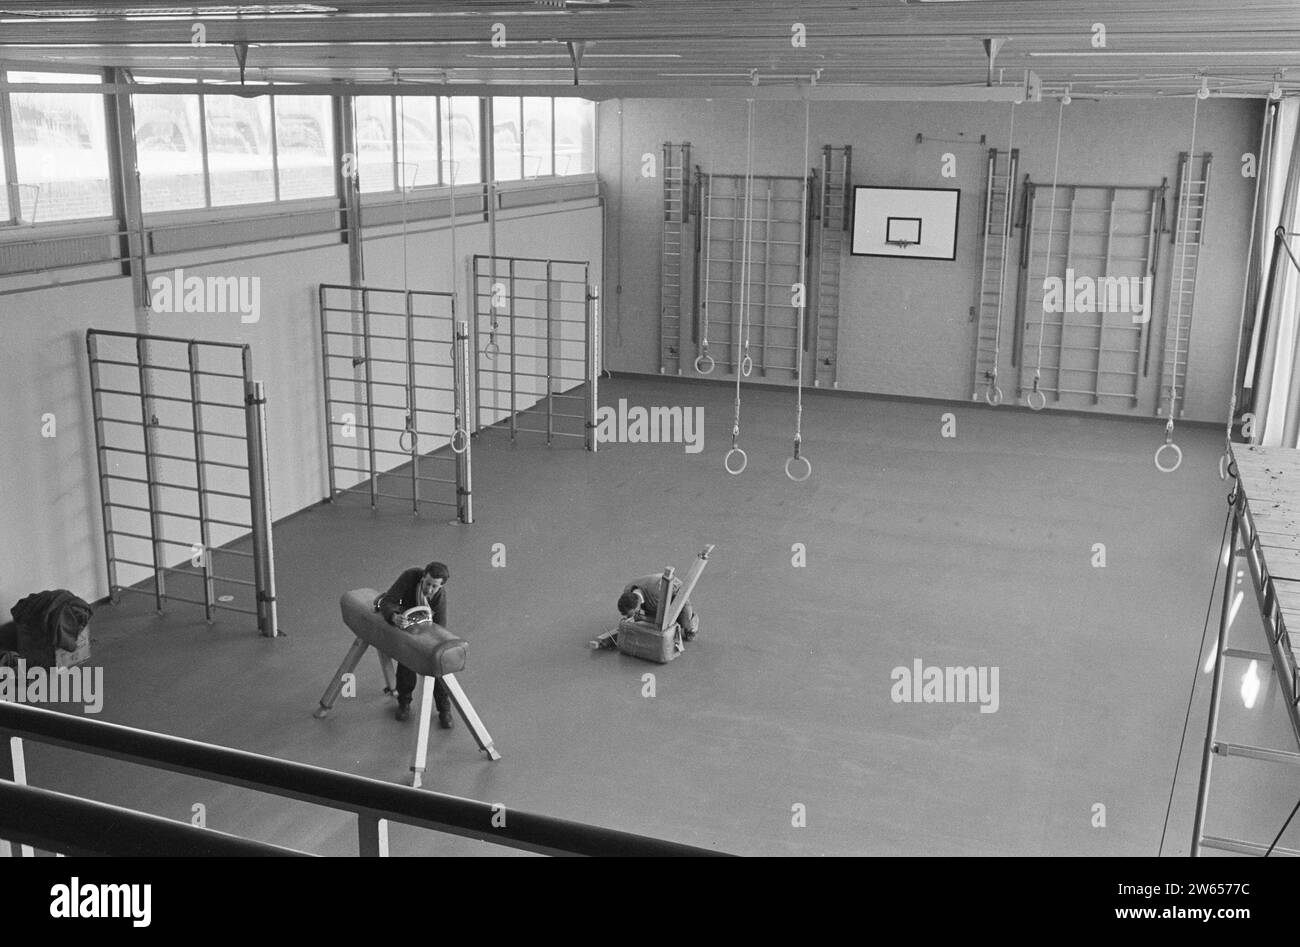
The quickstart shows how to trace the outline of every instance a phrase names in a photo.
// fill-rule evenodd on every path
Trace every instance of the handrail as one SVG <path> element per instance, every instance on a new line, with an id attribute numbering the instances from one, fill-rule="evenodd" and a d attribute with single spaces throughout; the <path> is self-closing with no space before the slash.
<path id="1" fill-rule="evenodd" d="M 47 790 L 0 780 L 0 837 L 15 843 L 72 856 L 145 857 L 305 857 L 308 853 L 259 842 L 133 810 Z"/>
<path id="2" fill-rule="evenodd" d="M 364 821 L 382 819 L 538 853 L 602 856 L 718 856 L 726 853 L 555 818 L 425 790 L 420 790 L 306 764 L 10 702 L 0 702 L 0 732 L 122 761 L 131 762 L 354 813 Z"/>

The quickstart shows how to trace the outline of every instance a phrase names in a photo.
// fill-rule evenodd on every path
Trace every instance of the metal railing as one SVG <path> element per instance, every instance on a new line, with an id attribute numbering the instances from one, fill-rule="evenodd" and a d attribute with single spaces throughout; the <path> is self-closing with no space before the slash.
<path id="1" fill-rule="evenodd" d="M 330 500 L 349 492 L 365 492 L 374 508 L 381 498 L 408 501 L 416 514 L 423 504 L 451 507 L 463 523 L 473 522 L 469 423 L 468 323 L 457 320 L 454 294 L 322 283 L 319 293 Z"/>
<path id="2" fill-rule="evenodd" d="M 511 809 L 503 820 L 501 806 L 403 786 L 267 756 L 9 702 L 0 702 L 0 732 L 24 739 L 250 789 L 354 814 L 357 818 L 358 852 L 365 857 L 387 854 L 387 822 L 395 822 L 535 853 L 600 856 L 720 856 L 716 851 Z M 11 784 L 0 780 L 0 836 L 53 851 L 90 848 L 102 854 L 153 853 L 173 853 L 168 846 L 195 847 L 187 853 L 198 854 L 200 845 L 223 845 L 222 837 L 200 829 L 195 836 L 164 831 L 163 820 L 141 814 L 139 819 L 97 821 L 94 816 L 106 814 L 102 803 L 83 804 L 43 790 L 14 791 Z M 56 825 L 66 815 L 68 828 Z M 138 831 L 157 837 L 136 838 Z M 272 849 L 261 854 L 282 854 Z"/>
<path id="3" fill-rule="evenodd" d="M 588 450 L 597 449 L 594 435 L 597 389 L 600 370 L 598 291 L 590 282 L 590 262 L 482 255 L 473 256 L 471 274 L 473 305 L 475 432 L 503 423 L 514 441 L 521 432 L 544 435 L 549 445 L 557 438 L 582 439 Z"/>
<path id="4" fill-rule="evenodd" d="M 252 378 L 250 347 L 242 344 L 89 329 L 86 337 L 109 591 L 115 603 L 122 592 L 152 595 L 160 612 L 168 599 L 203 606 L 209 622 L 218 608 L 255 615 L 263 635 L 278 635 L 263 383 Z M 122 577 L 123 567 L 152 582 L 152 591 Z M 175 585 L 194 587 L 200 590 L 192 595 L 176 595 Z M 251 536 L 251 549 L 234 548 L 234 542 Z"/>

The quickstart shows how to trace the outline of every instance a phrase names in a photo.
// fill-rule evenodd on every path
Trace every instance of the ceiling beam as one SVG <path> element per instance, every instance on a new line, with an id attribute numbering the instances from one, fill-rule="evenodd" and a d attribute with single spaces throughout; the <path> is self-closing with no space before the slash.
<path id="1" fill-rule="evenodd" d="M 433 84 L 407 81 L 357 83 L 340 81 L 325 83 L 271 83 L 248 86 L 219 83 L 152 82 L 145 84 L 109 84 L 0 82 L 0 93 L 192 94 L 199 90 L 212 94 L 254 97 L 270 94 L 300 95 L 338 95 L 343 94 L 425 96 L 527 96 L 586 99 L 599 101 L 622 98 L 637 99 L 751 99 L 767 101 L 1014 102 L 1024 102 L 1025 92 L 1023 85 L 982 86 L 838 86 L 807 83 L 751 86 L 716 86 L 669 83 L 592 85 L 465 83 Z"/>

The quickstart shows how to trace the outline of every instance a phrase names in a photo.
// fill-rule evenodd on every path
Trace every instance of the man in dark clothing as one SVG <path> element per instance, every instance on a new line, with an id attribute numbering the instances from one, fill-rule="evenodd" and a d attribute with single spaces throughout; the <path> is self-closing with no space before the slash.
<path id="1" fill-rule="evenodd" d="M 652 575 L 633 580 L 625 588 L 617 603 L 618 610 L 625 618 L 636 619 L 638 610 L 648 622 L 657 623 L 659 615 L 661 575 Z M 682 629 L 684 640 L 691 641 L 696 636 L 699 626 L 697 617 L 692 604 L 688 601 L 683 606 L 677 620 Z M 671 581 L 671 594 L 675 596 L 681 591 L 682 580 L 674 575 Z"/>
<path id="2" fill-rule="evenodd" d="M 409 627 L 410 623 L 402 617 L 404 612 L 419 605 L 431 608 L 433 623 L 446 628 L 447 598 L 445 584 L 449 579 L 449 569 L 442 562 L 431 562 L 422 569 L 414 568 L 404 570 L 387 592 L 376 600 L 375 606 L 389 623 L 399 628 Z M 396 672 L 398 706 L 395 716 L 400 721 L 408 720 L 413 693 L 418 676 L 416 672 L 399 663 Z M 439 677 L 435 680 L 434 699 L 439 715 L 440 727 L 450 730 L 453 726 L 450 694 Z"/>
<path id="3" fill-rule="evenodd" d="M 658 625 L 660 595 L 661 575 L 651 575 L 634 580 L 626 585 L 617 602 L 617 607 L 624 620 L 630 621 L 639 619 Z M 682 630 L 682 638 L 688 642 L 694 640 L 699 630 L 699 618 L 692 604 L 687 600 L 678 616 L 677 621 Z M 596 649 L 617 647 L 617 628 L 599 636 L 590 643 Z M 682 580 L 675 575 L 671 581 L 671 594 L 675 596 L 681 592 Z"/>

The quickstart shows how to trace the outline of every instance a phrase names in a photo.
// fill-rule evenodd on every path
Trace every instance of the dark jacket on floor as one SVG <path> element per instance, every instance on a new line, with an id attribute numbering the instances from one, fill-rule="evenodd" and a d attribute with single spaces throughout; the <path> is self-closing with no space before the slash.
<path id="1" fill-rule="evenodd" d="M 69 591 L 60 589 L 35 593 L 24 598 L 12 607 L 11 613 L 17 626 L 17 640 L 18 650 L 28 663 L 35 666 L 54 666 L 56 649 L 72 650 L 68 646 L 88 624 L 93 613 L 92 607 L 82 599 Z"/>

